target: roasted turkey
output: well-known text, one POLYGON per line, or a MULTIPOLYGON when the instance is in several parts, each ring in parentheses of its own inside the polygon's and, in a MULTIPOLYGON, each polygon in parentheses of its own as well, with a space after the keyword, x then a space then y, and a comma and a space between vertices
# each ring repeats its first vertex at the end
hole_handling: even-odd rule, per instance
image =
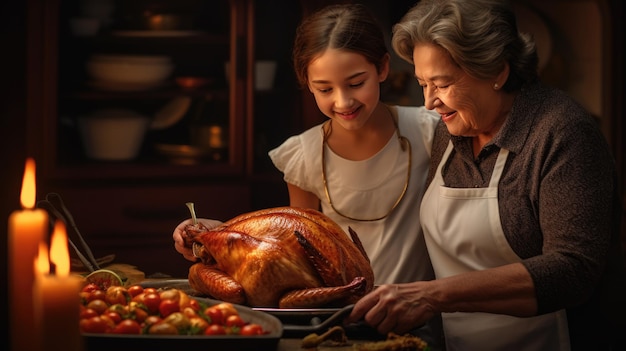
POLYGON ((192 288, 202 293, 223 301, 255 307, 310 308, 344 306, 355 302, 373 288, 374 276, 369 260, 356 233, 350 229, 350 237, 332 220, 319 211, 290 207, 277 207, 248 213, 237 216, 217 227, 209 229, 199 224, 186 226, 184 236, 187 246, 195 245, 194 252, 201 260, 190 267, 189 282, 192 288))

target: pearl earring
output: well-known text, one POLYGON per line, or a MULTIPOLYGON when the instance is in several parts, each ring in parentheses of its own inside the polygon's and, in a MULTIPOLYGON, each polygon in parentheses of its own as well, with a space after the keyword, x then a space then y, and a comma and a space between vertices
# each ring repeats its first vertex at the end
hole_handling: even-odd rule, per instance
POLYGON ((500 86, 499 87, 498 83, 495 83, 493 87, 495 91, 496 90, 499 90, 500 86))

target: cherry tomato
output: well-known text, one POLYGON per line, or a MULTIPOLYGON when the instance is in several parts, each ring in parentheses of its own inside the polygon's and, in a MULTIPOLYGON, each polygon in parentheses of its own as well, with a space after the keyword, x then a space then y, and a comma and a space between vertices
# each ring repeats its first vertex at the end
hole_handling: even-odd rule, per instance
POLYGON ((95 290, 91 292, 87 298, 87 302, 90 302, 94 300, 101 300, 106 301, 106 295, 105 291, 101 290, 95 290))
POLYGON ((177 302, 180 300, 180 296, 181 296, 180 290, 176 289, 168 289, 160 292, 159 294, 162 300, 173 300, 177 302))
POLYGON ((115 322, 105 313, 105 314, 100 315, 100 318, 105 321, 105 322, 107 325, 107 332, 108 332, 112 331, 115 326, 115 322))
POLYGON ((80 292, 79 293, 79 297, 82 305, 86 305, 87 301, 88 303, 88 298, 90 294, 90 292, 86 292, 82 291, 80 292))
POLYGON ((95 310, 98 314, 102 314, 103 313, 107 310, 109 306, 104 300, 97 299, 89 302, 86 307, 95 310))
POLYGON ((191 327, 196 329, 199 330, 204 331, 209 325, 209 323, 204 319, 200 317, 196 316, 195 317, 191 317, 189 318, 190 324, 191 327))
POLYGON ((104 313, 104 315, 110 318, 116 325, 122 322, 122 317, 119 313, 111 311, 108 311, 104 313))
POLYGON ((94 316, 96 317, 81 319, 79 325, 81 332, 86 333, 105 333, 107 326, 105 322, 98 316, 94 316))
POLYGON ((179 331, 184 331, 188 330, 191 324, 190 319, 180 312, 174 312, 169 315, 163 319, 163 323, 167 323, 172 325, 176 327, 179 331))
POLYGON ((162 317, 166 317, 175 312, 179 312, 180 310, 179 302, 174 300, 167 299, 161 301, 158 308, 159 312, 162 317))
POLYGON ((96 290, 99 290, 99 288, 97 284, 93 283, 89 283, 83 287, 81 291, 90 293, 96 290))
POLYGON ((136 321, 132 319, 124 319, 116 325, 117 326, 113 329, 113 333, 120 334, 140 334, 141 332, 141 328, 140 324, 136 321))
POLYGON ((79 323, 80 330, 85 333, 106 333, 110 331, 114 327, 110 324, 110 320, 108 318, 104 318, 100 316, 96 316, 91 318, 85 319, 81 319, 79 323))
POLYGON ((264 331, 261 325, 253 323, 245 325, 241 327, 240 334, 243 335, 260 335, 264 334, 264 331))
POLYGON ((225 325, 228 327, 239 327, 239 328, 243 327, 246 323, 239 315, 231 315, 226 318, 225 325))
POLYGON ((151 314, 153 314, 159 312, 159 308, 161 301, 161 299, 158 293, 145 293, 144 291, 144 294, 142 302, 146 307, 151 314))
POLYGON ((204 335, 224 335, 226 334, 226 330, 222 325, 214 324, 210 324, 204 331, 204 335))
POLYGON ((190 307, 196 311, 196 312, 200 310, 200 306, 199 302, 195 299, 191 299, 190 302, 190 307))
POLYGON ((182 311, 182 312, 185 316, 189 318, 198 317, 198 315, 194 309, 190 307, 185 307, 182 311))
POLYGON ((129 311, 128 308, 128 306, 124 304, 112 304, 114 305, 110 305, 107 310, 109 312, 115 312, 121 315, 127 315, 129 311))
POLYGON ((148 312, 143 309, 139 308, 137 308, 132 311, 133 320, 134 318, 137 322, 141 323, 149 316, 148 312))
POLYGON ((92 317, 98 316, 100 314, 91 308, 85 308, 81 310, 79 317, 81 319, 88 319, 92 317))
POLYGON ((152 293, 154 293, 159 294, 158 290, 155 288, 144 288, 144 291, 143 292, 147 294, 152 293))
POLYGON ((236 309, 232 304, 224 302, 214 305, 214 307, 220 310, 224 319, 225 320, 228 316, 233 315, 238 315, 238 313, 236 309))
POLYGON ((143 305, 143 301, 146 294, 143 292, 136 295, 131 298, 131 302, 142 303, 143 305))
POLYGON ((162 320, 159 316, 155 315, 149 315, 151 316, 147 316, 143 322, 143 325, 146 326, 150 326, 158 323, 162 320))
POLYGON ((127 290, 131 296, 132 297, 134 297, 144 292, 144 288, 140 285, 133 285, 129 287, 128 288, 127 290))
POLYGON ((209 322, 211 324, 216 324, 220 325, 224 324, 224 320, 223 316, 222 311, 214 306, 210 306, 212 307, 208 307, 204 310, 204 314, 210 319, 209 322))
POLYGON ((128 306, 129 317, 135 320, 140 323, 141 323, 149 316, 148 311, 147 311, 143 308, 142 308, 140 304, 136 302, 130 302, 128 306))
POLYGON ((121 286, 111 286, 106 290, 105 297, 105 301, 111 305, 116 304, 126 304, 130 301, 131 297, 127 290, 121 286))
POLYGON ((174 335, 179 334, 178 329, 173 325, 169 323, 161 322, 151 325, 147 332, 150 334, 159 334, 174 335))

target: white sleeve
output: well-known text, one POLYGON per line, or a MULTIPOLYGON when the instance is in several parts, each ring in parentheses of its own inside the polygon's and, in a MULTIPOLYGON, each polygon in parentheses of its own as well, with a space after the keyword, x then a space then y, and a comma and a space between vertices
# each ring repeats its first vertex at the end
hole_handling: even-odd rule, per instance
POLYGON ((310 162, 316 162, 317 156, 320 152, 310 144, 315 144, 310 138, 319 135, 319 127, 313 131, 308 131, 302 134, 290 137, 279 146, 269 151, 268 155, 277 169, 283 173, 283 179, 288 183, 295 185, 304 190, 316 193, 314 183, 316 178, 312 176, 310 168, 314 167, 310 162))

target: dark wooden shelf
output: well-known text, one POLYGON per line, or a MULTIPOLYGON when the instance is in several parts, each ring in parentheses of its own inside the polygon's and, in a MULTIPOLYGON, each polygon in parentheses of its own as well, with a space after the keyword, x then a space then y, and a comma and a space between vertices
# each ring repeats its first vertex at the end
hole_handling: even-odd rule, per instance
POLYGON ((161 87, 138 91, 120 91, 99 89, 92 87, 88 84, 81 85, 70 91, 61 91, 60 99, 77 100, 128 100, 151 99, 167 99, 179 96, 189 96, 193 98, 203 98, 206 100, 211 100, 220 99, 224 100, 228 98, 228 91, 226 87, 204 88, 193 89, 193 90, 180 88, 173 81, 168 81, 161 87))

